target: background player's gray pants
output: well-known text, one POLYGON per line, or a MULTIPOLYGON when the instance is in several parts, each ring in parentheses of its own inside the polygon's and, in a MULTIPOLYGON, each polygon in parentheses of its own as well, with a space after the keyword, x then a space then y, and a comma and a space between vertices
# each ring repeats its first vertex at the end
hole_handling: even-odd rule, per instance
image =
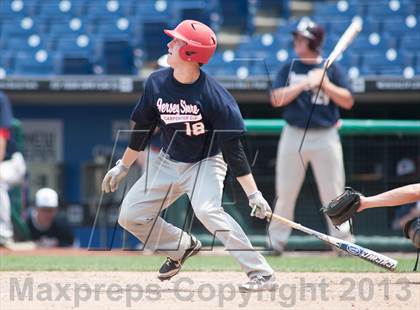
MULTIPOLYGON (((284 217, 293 221, 295 204, 303 182, 308 164, 310 162, 316 181, 321 200, 322 205, 326 205, 333 199, 344 191, 345 176, 341 143, 337 128, 317 129, 311 129, 307 132, 301 152, 303 160, 303 164, 299 155, 299 147, 304 133, 303 129, 298 128, 288 125, 286 125, 282 133, 278 148, 276 168, 276 190, 277 202, 274 211, 274 213, 284 217)), ((269 243, 275 250, 282 250, 286 244, 291 231, 290 227, 282 224, 277 221, 271 221, 269 229, 269 243)), ((339 231, 334 227, 328 217, 326 217, 329 232, 332 236, 349 241, 353 241, 350 231, 348 223, 341 225, 339 231)), ((306 206, 316 208, 316 205, 306 206)))
POLYGON ((11 220, 11 208, 10 201, 7 190, 8 190, 6 184, 0 182, 0 243, 4 241, 13 237, 13 228, 11 220))
POLYGON ((249 276, 257 274, 264 275, 271 275, 273 271, 262 255, 253 249, 251 244, 241 227, 221 206, 223 190, 223 182, 226 174, 227 166, 220 154, 203 160, 198 163, 185 163, 173 161, 165 153, 160 153, 157 159, 150 163, 142 177, 136 182, 127 194, 122 204, 119 220, 119 224, 134 235, 145 244, 146 248, 156 251, 173 259, 180 259, 190 244, 190 238, 187 233, 167 222, 158 215, 182 194, 187 193, 196 216, 210 232, 218 238, 238 261, 243 269, 249 276))
POLYGON ((21 153, 17 152, 11 156, 11 159, 4 161, 0 163, 0 239, 5 240, 13 238, 13 227, 11 217, 11 202, 8 193, 9 188, 23 181, 26 171, 26 165, 23 157, 21 153))

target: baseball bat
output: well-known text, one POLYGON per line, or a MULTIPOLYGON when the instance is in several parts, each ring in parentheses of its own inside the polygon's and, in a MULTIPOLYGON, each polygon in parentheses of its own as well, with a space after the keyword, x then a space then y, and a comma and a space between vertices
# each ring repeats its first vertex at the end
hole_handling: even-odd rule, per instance
POLYGON ((333 50, 328 57, 325 63, 325 68, 329 68, 329 67, 337 58, 350 44, 362 29, 362 20, 360 19, 354 19, 354 20, 350 25, 345 31, 338 41, 333 50))
POLYGON ((334 246, 343 251, 352 255, 363 259, 378 266, 391 271, 393 271, 397 268, 398 261, 376 252, 360 246, 350 242, 346 241, 327 235, 306 227, 300 224, 287 219, 278 215, 267 212, 266 214, 268 218, 273 218, 293 228, 301 231, 309 235, 311 235, 329 244, 334 246))

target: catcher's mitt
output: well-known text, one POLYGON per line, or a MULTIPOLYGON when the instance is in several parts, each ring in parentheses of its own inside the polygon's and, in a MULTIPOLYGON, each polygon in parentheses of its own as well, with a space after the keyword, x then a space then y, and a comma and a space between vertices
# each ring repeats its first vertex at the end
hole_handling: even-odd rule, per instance
POLYGON ((344 192, 329 203, 328 206, 321 208, 321 210, 324 214, 328 215, 334 225, 337 226, 351 219, 357 211, 360 205, 360 198, 361 194, 350 187, 346 187, 344 192))

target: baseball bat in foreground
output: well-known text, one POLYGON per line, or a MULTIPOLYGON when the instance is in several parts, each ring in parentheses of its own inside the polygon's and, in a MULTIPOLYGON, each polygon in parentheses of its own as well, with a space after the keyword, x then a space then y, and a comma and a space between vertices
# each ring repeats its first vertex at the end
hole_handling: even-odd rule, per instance
POLYGON ((329 67, 337 58, 350 44, 362 29, 362 23, 361 19, 355 19, 345 31, 338 41, 333 50, 328 57, 325 63, 325 68, 329 68, 329 67))
POLYGON ((300 224, 296 223, 278 215, 267 212, 266 216, 269 218, 277 220, 293 228, 301 231, 309 235, 311 235, 352 255, 363 259, 378 266, 391 271, 393 271, 397 268, 398 261, 383 255, 350 242, 345 241, 322 233, 306 227, 300 224))

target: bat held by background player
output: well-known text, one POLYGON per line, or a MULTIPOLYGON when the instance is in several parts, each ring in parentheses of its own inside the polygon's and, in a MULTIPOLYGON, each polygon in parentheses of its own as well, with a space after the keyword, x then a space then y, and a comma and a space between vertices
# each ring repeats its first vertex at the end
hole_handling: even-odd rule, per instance
POLYGON ((334 61, 343 53, 355 38, 360 32, 362 29, 362 20, 358 18, 355 18, 348 28, 345 31, 338 41, 333 50, 327 58, 324 64, 324 68, 329 68, 334 61))

